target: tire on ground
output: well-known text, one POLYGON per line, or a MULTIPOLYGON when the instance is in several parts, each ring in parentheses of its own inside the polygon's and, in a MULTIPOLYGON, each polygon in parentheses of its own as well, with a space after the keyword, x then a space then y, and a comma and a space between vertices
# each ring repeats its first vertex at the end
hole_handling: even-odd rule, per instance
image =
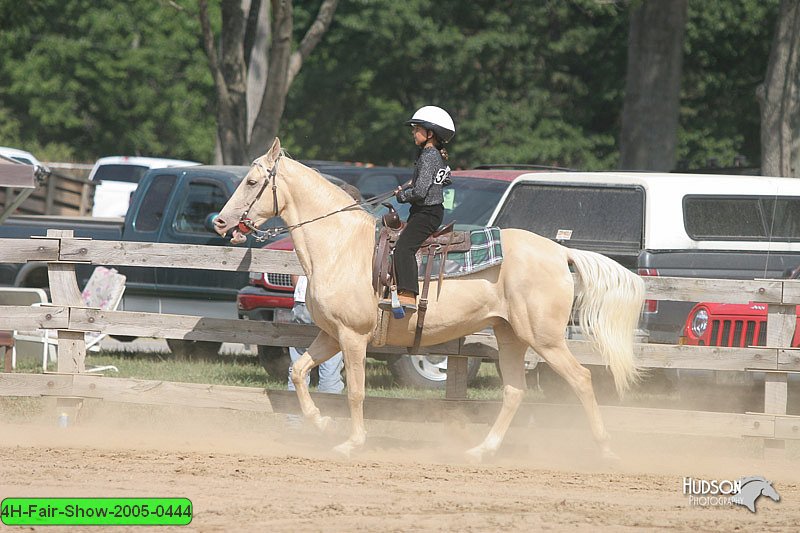
POLYGON ((222 343, 213 341, 201 341, 178 339, 167 339, 167 343, 175 358, 179 360, 206 359, 212 359, 216 358, 221 347, 222 343))
POLYGON ((258 346, 258 356, 259 362, 266 372, 269 377, 278 381, 283 381, 287 380, 289 366, 291 363, 288 347, 266 346, 258 346))
MULTIPOLYGON (((447 356, 419 355, 401 355, 388 359, 388 366, 396 383, 401 386, 406 387, 425 389, 444 389, 446 385, 447 356)), ((470 357, 468 364, 468 384, 477 376, 482 360, 478 358, 470 357)))
MULTIPOLYGON (((577 396, 565 379, 556 373, 547 363, 543 362, 537 365, 535 370, 527 374, 529 388, 539 387, 547 400, 560 403, 575 403, 579 401, 577 396)), ((586 365, 592 376, 592 383, 597 401, 602 404, 617 404, 620 400, 615 388, 613 376, 605 366, 586 365)))
MULTIPOLYGON (((288 372, 291 361, 288 347, 264 346, 258 346, 258 356, 259 362, 266 372, 268 377, 283 384, 287 384, 288 378, 288 372)), ((317 386, 319 379, 319 370, 316 366, 311 372, 311 386, 317 386)))

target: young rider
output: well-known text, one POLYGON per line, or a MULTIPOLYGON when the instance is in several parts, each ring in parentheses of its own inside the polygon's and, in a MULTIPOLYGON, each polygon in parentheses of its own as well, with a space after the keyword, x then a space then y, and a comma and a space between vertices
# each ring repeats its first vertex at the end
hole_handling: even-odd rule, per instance
MULTIPOLYGON (((455 133, 454 121, 446 111, 436 106, 424 106, 416 111, 412 117, 406 124, 412 126, 413 140, 419 149, 411 184, 396 189, 395 196, 400 203, 411 203, 409 216, 405 227, 398 238, 394 251, 394 265, 400 305, 408 311, 416 311, 416 298, 419 290, 418 277, 418 268, 415 255, 422 243, 437 230, 442 222, 444 213, 443 187, 450 184, 450 169, 446 162, 449 157, 443 145, 451 140, 455 133)), ((381 308, 391 307, 391 302, 387 300, 381 302, 381 308)))

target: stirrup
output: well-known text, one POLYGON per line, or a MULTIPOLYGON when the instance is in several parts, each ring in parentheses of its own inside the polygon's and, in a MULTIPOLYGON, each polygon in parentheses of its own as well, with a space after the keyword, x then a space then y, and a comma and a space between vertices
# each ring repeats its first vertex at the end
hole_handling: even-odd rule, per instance
POLYGON ((401 306, 406 312, 411 313, 416 312, 418 308, 417 304, 405 303, 401 303, 401 306))
POLYGON ((398 295, 396 286, 392 286, 391 291, 391 306, 390 308, 394 318, 397 319, 401 319, 405 317, 405 312, 403 308, 400 303, 398 295))

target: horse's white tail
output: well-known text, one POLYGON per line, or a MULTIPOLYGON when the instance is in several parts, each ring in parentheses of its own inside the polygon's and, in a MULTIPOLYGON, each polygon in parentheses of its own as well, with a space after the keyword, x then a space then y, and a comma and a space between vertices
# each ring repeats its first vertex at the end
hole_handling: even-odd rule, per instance
POLYGON ((633 344, 635 331, 638 325, 645 295, 644 284, 640 277, 626 269, 616 262, 600 254, 584 250, 568 249, 568 258, 579 278, 576 287, 576 307, 578 311, 578 320, 584 332, 601 354, 606 365, 610 367, 618 391, 621 395, 638 379, 640 371, 634 359, 633 344))

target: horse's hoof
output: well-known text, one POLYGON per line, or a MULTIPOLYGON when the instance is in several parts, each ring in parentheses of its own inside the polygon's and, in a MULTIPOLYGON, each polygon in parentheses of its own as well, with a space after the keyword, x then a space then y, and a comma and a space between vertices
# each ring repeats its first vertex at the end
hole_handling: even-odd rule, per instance
POLYGON ((332 450, 336 453, 348 459, 350 459, 353 447, 349 441, 343 443, 334 447, 332 450))
POLYGON ((601 454, 603 462, 611 466, 617 466, 622 463, 621 457, 609 449, 604 449, 601 454))
POLYGON ((315 425, 320 432, 325 433, 333 430, 334 425, 332 422, 332 418, 328 416, 318 417, 315 421, 315 425))
POLYGON ((464 454, 467 461, 474 464, 482 463, 483 459, 483 449, 479 446, 468 450, 464 454))

